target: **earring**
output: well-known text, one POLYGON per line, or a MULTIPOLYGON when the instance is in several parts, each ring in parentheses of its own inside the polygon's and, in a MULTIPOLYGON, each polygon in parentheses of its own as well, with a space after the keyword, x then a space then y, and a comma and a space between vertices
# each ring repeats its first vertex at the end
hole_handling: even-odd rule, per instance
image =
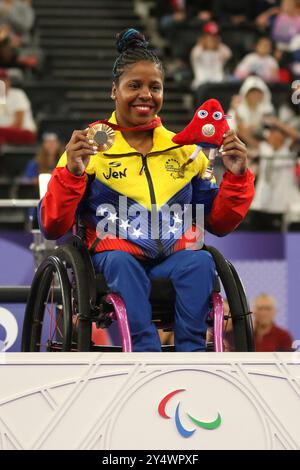
POLYGON ((113 95, 111 95, 111 99, 114 100, 117 98, 113 95))

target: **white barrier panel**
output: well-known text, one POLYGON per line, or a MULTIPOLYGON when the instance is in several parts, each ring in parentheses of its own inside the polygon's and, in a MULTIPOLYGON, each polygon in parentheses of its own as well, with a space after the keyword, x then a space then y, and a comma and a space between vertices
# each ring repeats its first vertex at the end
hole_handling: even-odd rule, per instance
POLYGON ((57 354, 27 353, 0 353, 0 449, 158 449, 191 449, 195 450, 218 449, 300 449, 300 353, 197 353, 134 353, 61 353, 57 354))

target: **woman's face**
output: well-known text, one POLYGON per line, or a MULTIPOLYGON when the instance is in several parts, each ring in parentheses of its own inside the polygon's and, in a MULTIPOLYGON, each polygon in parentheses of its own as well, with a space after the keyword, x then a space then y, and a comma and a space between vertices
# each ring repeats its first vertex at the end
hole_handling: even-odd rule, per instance
POLYGON ((139 61, 131 66, 127 66, 119 79, 117 84, 113 84, 112 91, 112 96, 116 103, 116 113, 119 124, 130 127, 148 123, 159 113, 163 103, 163 77, 162 73, 156 65, 149 61, 139 61))

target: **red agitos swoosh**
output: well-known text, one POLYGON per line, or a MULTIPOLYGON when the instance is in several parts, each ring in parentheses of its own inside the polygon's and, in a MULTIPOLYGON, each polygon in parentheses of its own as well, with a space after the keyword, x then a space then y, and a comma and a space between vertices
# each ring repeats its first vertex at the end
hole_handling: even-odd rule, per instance
POLYGON ((171 398, 176 394, 187 390, 185 389, 178 389, 166 395, 161 401, 158 406, 158 412, 161 417, 166 419, 170 419, 170 416, 167 415, 165 411, 165 409, 166 405, 171 398))

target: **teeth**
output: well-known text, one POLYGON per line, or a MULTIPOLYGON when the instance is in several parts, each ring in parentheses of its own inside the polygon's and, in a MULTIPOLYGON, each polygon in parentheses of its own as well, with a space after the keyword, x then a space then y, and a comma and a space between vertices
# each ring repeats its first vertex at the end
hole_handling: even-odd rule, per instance
POLYGON ((137 109, 144 110, 150 110, 150 107, 148 106, 136 106, 137 109))

